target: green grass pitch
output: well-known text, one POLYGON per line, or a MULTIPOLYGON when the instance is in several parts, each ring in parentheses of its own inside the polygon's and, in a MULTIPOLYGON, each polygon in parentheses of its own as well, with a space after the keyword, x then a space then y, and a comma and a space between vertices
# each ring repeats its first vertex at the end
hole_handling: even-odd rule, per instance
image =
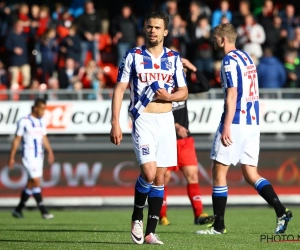
MULTIPOLYGON (((228 232, 226 235, 197 235, 194 231, 207 228, 204 226, 199 226, 193 225, 193 217, 191 208, 183 207, 170 207, 168 213, 168 217, 171 223, 170 227, 158 225, 156 232, 165 245, 137 245, 133 243, 130 237, 130 229, 131 209, 127 208, 103 208, 88 210, 89 209, 73 210, 52 210, 51 212, 55 215, 55 219, 51 220, 43 220, 37 210, 24 210, 25 219, 16 219, 12 217, 9 210, 0 210, 0 250, 13 249, 28 249, 32 250, 39 249, 67 250, 86 249, 162 249, 176 249, 180 250, 187 249, 209 249, 214 250, 223 249, 300 249, 300 241, 280 242, 261 242, 261 234, 267 234, 272 237, 275 226, 275 214, 273 210, 268 207, 228 207, 226 211, 225 219, 228 232)), ((285 235, 293 235, 296 240, 300 232, 300 208, 296 207, 290 207, 293 213, 293 218, 289 225, 285 235)), ((211 213, 212 211, 211 207, 207 207, 206 212, 211 213)), ((143 214, 146 218, 147 208, 143 214)))

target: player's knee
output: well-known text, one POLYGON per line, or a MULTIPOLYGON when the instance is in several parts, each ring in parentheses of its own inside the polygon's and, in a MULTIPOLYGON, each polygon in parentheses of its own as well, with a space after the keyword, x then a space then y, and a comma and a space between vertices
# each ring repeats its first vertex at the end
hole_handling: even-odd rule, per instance
POLYGON ((191 173, 187 175, 186 174, 186 178, 188 182, 189 183, 198 183, 198 172, 193 172, 191 173))
POLYGON ((142 173, 142 178, 148 183, 153 183, 153 182, 155 178, 155 173, 144 173, 143 175, 142 173))

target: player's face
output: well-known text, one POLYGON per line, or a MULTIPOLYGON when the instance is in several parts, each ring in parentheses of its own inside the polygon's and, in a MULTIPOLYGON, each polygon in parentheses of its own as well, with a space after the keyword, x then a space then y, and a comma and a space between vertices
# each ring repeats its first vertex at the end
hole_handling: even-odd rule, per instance
POLYGON ((34 108, 34 112, 36 117, 39 118, 43 117, 44 113, 45 113, 46 105, 44 104, 40 104, 40 105, 34 108))
POLYGON ((214 47, 216 50, 221 50, 224 46, 224 38, 222 38, 216 34, 214 33, 213 37, 213 41, 214 47))
POLYGON ((164 38, 168 33, 164 26, 164 21, 161 19, 155 18, 151 18, 146 22, 145 27, 146 40, 149 45, 153 47, 163 43, 164 38))

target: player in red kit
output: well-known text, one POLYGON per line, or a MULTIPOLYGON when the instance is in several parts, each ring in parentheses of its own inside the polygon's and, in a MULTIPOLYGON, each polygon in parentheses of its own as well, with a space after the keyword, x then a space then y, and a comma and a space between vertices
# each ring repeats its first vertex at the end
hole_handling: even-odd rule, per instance
MULTIPOLYGON (((171 177, 171 170, 176 171, 181 170, 187 181, 187 193, 193 209, 194 217, 194 224, 205 224, 213 222, 214 217, 203 212, 203 207, 201 198, 201 194, 198 177, 198 163, 195 149, 194 140, 189 130, 189 125, 187 105, 187 101, 183 101, 181 102, 173 102, 173 112, 175 123, 177 142, 177 166, 173 167, 169 167, 165 177, 165 189, 163 205, 160 214, 160 225, 169 225, 170 223, 167 217, 167 186, 171 177)), ((210 87, 209 81, 207 79, 189 60, 182 58, 182 62, 187 74, 188 88, 189 93, 199 93, 208 91, 210 87), (191 74, 196 74, 197 82, 193 83, 191 80, 191 74)))

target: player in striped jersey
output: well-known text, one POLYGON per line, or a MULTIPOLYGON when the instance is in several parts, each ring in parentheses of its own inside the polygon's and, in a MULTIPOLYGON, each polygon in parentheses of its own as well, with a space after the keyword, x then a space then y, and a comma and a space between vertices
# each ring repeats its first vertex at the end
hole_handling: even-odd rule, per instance
POLYGON ((19 204, 11 214, 16 218, 23 218, 22 210, 25 206, 25 204, 31 195, 34 197, 41 212, 42 218, 47 219, 51 219, 55 217, 51 214, 50 214, 43 203, 40 184, 40 178, 42 177, 44 153, 44 147, 48 153, 48 161, 51 165, 54 161, 54 155, 51 146, 47 137, 46 127, 45 122, 42 117, 44 114, 46 106, 45 100, 39 98, 35 100, 35 102, 30 115, 23 117, 18 121, 16 134, 13 141, 8 162, 8 167, 13 168, 15 161, 15 156, 20 143, 22 139, 22 162, 28 174, 28 182, 21 194, 21 199, 19 204))
POLYGON ((223 59, 220 73, 223 92, 224 94, 224 110, 213 143, 210 156, 213 161, 213 180, 212 197, 215 220, 211 228, 207 230, 196 231, 199 234, 221 234, 226 233, 224 218, 228 192, 226 177, 230 165, 240 164, 245 180, 256 189, 259 194, 267 201, 270 206, 274 207, 277 219, 275 234, 284 233, 287 228, 288 223, 292 217, 292 212, 283 206, 269 181, 259 175, 257 170, 258 162, 260 138, 259 117, 259 93, 256 69, 254 62, 248 54, 240 50, 236 50, 235 43, 237 34, 235 29, 230 23, 217 25, 214 30, 214 43, 215 49, 221 49, 226 54, 223 59))
POLYGON ((180 57, 178 53, 163 46, 164 37, 169 33, 167 29, 169 21, 168 14, 161 12, 153 12, 147 17, 144 30, 146 35, 146 45, 134 48, 128 51, 123 58, 119 68, 117 84, 114 90, 112 102, 112 126, 110 136, 112 144, 120 145, 122 138, 122 133, 119 122, 119 116, 124 93, 129 84, 130 90, 131 102, 129 108, 129 113, 133 121, 132 140, 133 138, 134 149, 141 172, 138 178, 135 186, 134 207, 132 217, 132 221, 131 236, 133 241, 138 244, 148 243, 149 244, 164 244, 157 237, 155 233, 164 194, 164 177, 167 167, 177 165, 176 135, 172 110, 172 101, 183 101, 187 99, 188 94, 186 83, 185 75, 180 57), (149 205, 145 238, 143 234, 143 209, 147 198, 149 205))

